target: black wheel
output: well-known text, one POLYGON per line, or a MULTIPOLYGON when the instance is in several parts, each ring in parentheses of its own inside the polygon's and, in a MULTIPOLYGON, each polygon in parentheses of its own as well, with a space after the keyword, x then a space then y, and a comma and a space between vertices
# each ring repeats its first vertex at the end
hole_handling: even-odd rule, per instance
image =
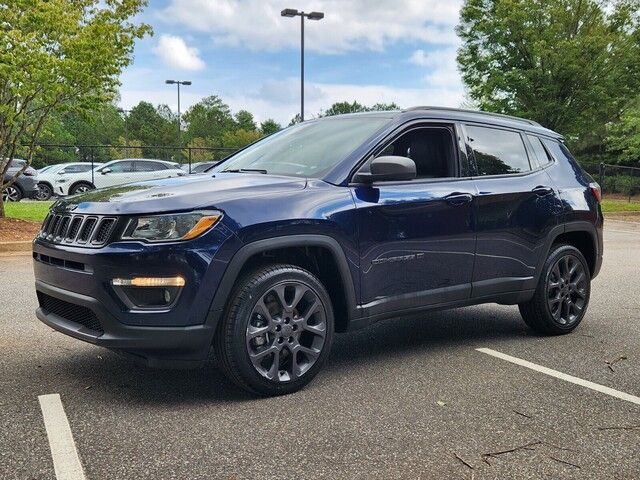
POLYGON ((8 187, 2 192, 3 200, 5 202, 19 202, 23 197, 22 190, 15 184, 8 187))
POLYGON ((329 353, 333 339, 334 319, 330 298, 322 283, 311 273, 296 266, 279 264, 261 267, 244 276, 238 283, 216 333, 214 341, 214 352, 220 366, 227 377, 240 387, 253 393, 265 395, 280 395, 294 392, 302 388, 316 375, 329 353))
POLYGON ((95 188, 91 183, 87 182, 78 182, 71 187, 70 191, 70 195, 73 195, 86 192, 95 189, 95 188))
POLYGON ((590 296, 590 273, 586 260, 580 251, 571 245, 558 245, 553 248, 546 262, 533 298, 528 302, 519 305, 520 312, 524 320, 531 328, 540 333, 553 335, 569 333, 575 329, 581 322, 587 310, 590 296))
POLYGON ((45 201, 50 199, 53 195, 53 191, 52 187, 48 184, 44 183, 39 183, 38 186, 38 191, 36 195, 36 199, 38 200, 45 201))

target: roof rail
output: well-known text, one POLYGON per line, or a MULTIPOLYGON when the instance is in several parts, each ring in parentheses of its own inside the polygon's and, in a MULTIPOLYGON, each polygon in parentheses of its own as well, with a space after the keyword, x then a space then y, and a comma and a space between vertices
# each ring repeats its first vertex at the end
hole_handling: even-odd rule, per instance
POLYGON ((434 110, 449 111, 482 115, 494 117, 498 118, 502 118, 525 123, 535 126, 541 126, 538 122, 528 119, 503 114, 481 111, 448 107, 426 106, 415 106, 403 110, 403 112, 422 110, 434 110))

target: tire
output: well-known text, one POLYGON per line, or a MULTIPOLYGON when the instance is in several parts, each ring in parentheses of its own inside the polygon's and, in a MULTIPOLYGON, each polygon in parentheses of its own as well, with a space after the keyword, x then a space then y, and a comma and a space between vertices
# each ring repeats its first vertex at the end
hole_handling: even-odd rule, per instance
POLYGON ((78 193, 83 193, 90 190, 94 190, 95 188, 91 183, 87 182, 78 182, 71 187, 69 193, 71 195, 80 194, 78 193))
POLYGON ((332 345, 334 329, 334 315, 330 298, 324 286, 313 274, 295 265, 275 264, 257 268, 241 278, 231 296, 224 315, 219 324, 213 343, 214 354, 221 370, 237 386, 254 394, 273 396, 292 393, 299 390, 312 380, 325 362, 332 345))
POLYGON ((3 202, 19 202, 24 196, 24 195, 20 187, 14 184, 2 191, 3 202))
POLYGON ((588 265, 582 253, 573 246, 561 244, 553 247, 545 263, 533 298, 528 302, 519 304, 519 310, 526 324, 538 333, 549 335, 567 334, 574 330, 581 322, 586 313, 589 301, 591 277, 588 265))
POLYGON ((39 183, 38 186, 38 191, 36 195, 36 199, 41 201, 45 201, 50 199, 53 195, 53 189, 49 184, 45 183, 39 183))

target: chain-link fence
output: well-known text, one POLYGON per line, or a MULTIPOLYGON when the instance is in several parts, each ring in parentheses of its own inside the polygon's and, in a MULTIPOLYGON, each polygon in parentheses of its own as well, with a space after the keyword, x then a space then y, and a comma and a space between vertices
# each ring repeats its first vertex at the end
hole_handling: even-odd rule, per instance
POLYGON ((141 145, 82 145, 42 144, 37 146, 31 165, 37 172, 38 191, 37 200, 48 200, 53 197, 70 195, 97 188, 110 187, 138 181, 160 179, 201 173, 212 167, 236 150, 228 148, 189 147, 180 148, 174 147, 141 145))
POLYGON ((582 167, 596 179, 601 187, 603 194, 613 194, 626 197, 629 201, 633 197, 640 194, 640 168, 636 167, 625 166, 601 163, 581 163, 582 167))

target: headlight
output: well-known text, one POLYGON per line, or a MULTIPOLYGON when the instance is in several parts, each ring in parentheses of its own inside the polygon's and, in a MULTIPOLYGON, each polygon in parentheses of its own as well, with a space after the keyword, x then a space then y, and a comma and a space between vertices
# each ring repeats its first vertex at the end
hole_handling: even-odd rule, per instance
POLYGON ((138 217, 130 220, 121 238, 124 240, 144 240, 150 242, 155 242, 189 240, 193 239, 203 234, 210 229, 219 221, 222 216, 221 212, 192 212, 190 213, 138 217))

